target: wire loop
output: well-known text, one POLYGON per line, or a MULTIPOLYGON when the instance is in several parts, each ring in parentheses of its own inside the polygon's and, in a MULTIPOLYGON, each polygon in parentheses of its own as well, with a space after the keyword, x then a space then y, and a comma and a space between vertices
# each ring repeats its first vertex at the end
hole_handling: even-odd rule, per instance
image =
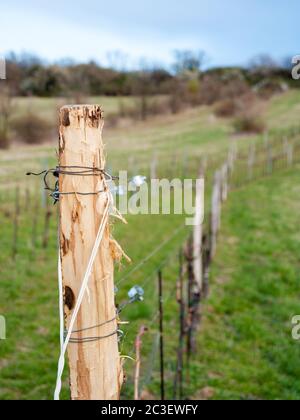
POLYGON ((25 175, 30 175, 39 176, 43 175, 44 186, 45 190, 50 191, 50 195, 54 200, 54 205, 58 202, 61 195, 83 195, 81 196, 96 195, 105 192, 105 189, 93 192, 76 192, 78 191, 63 192, 59 191, 59 181, 57 180, 55 184, 54 188, 50 187, 48 179, 50 173, 56 178, 59 178, 59 175, 87 176, 92 176, 103 175, 107 181, 118 180, 119 178, 111 175, 104 169, 99 168, 95 167, 75 166, 56 166, 56 168, 52 168, 38 172, 40 173, 29 172, 25 175))

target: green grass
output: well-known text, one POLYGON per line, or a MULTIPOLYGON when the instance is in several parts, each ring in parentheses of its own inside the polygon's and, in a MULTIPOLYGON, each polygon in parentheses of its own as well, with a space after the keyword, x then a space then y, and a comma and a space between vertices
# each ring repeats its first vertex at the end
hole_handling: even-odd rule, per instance
MULTIPOLYGON (((0 262, 1 266, 1 286, 0 313, 6 316, 8 337, 6 341, 0 341, 1 372, 0 385, 0 399, 19 399, 52 399, 59 345, 58 336, 57 255, 55 210, 53 210, 52 225, 49 248, 45 250, 41 248, 44 220, 44 210, 33 201, 26 212, 23 199, 18 246, 18 254, 15 261, 11 261, 11 253, 13 229, 11 218, 13 214, 12 204, 2 203, 6 211, 1 214, 2 233, 0 262), (37 248, 33 248, 31 240, 33 212, 38 213, 37 248)), ((171 242, 133 274, 124 280, 124 276, 135 266, 116 270, 116 283, 119 289, 116 297, 118 304, 126 300, 128 290, 136 284, 144 285, 146 302, 126 307, 122 313, 122 320, 130 320, 130 327, 124 327, 126 338, 122 345, 122 354, 131 354, 135 335, 141 323, 153 318, 157 309, 156 276, 156 268, 166 256, 170 258, 171 265, 164 273, 166 295, 174 289, 171 280, 177 272, 177 266, 171 264, 175 259, 174 252, 182 243, 186 236, 186 230, 178 232, 171 242)), ((112 229, 134 262, 138 262, 173 233, 174 229, 182 225, 183 220, 182 216, 132 216, 128 217, 129 226, 117 225, 112 229)), ((68 397, 66 378, 63 399, 68 397)), ((127 362, 128 372, 132 372, 132 362, 127 362)), ((167 315, 172 309, 172 305, 166 311, 167 315)))
POLYGON ((280 95, 272 99, 272 106, 267 109, 266 113, 267 121, 268 125, 274 128, 280 128, 283 126, 289 125, 298 124, 298 116, 300 111, 299 92, 292 90, 283 95, 280 95))
MULTIPOLYGON (((282 177, 273 178, 232 194, 224 210, 224 218, 218 254, 213 270, 211 296, 204 309, 205 316, 200 337, 199 352, 192 365, 190 386, 186 388, 186 395, 196 395, 201 388, 209 385, 215 389, 215 398, 251 397, 266 398, 298 395, 299 384, 288 370, 296 369, 297 344, 284 339, 288 333, 290 312, 296 310, 297 293, 294 282, 298 261, 295 253, 299 238, 296 223, 298 209, 295 193, 297 175, 292 172, 282 177), (283 212, 279 212, 281 195, 284 201, 283 212), (282 275, 286 281, 281 286, 277 284, 282 275), (279 329, 284 318, 286 330, 279 329), (269 338, 265 343, 262 338, 263 333, 269 338), (290 366, 287 362, 288 354, 292 361, 290 366), (278 343, 278 349, 268 343, 278 343), (287 188, 280 187, 284 181, 287 188), (287 222, 289 230, 283 229, 287 222)), ((24 176, 25 172, 55 165, 56 140, 48 144, 30 147, 15 145, 10 151, 0 151, 1 168, 0 172, 1 190, 0 220, 1 226, 0 257, 0 313, 7 317, 8 339, 0 342, 0 399, 52 399, 59 345, 58 340, 56 214, 53 208, 49 249, 43 250, 41 246, 44 222, 44 213, 40 182, 24 176), (15 184, 20 185, 22 193, 22 206, 17 258, 11 261, 13 202, 15 184), (34 213, 38 216, 37 244, 34 248, 31 242, 34 213), (26 210, 25 191, 28 186, 31 192, 30 207, 26 210)), ((216 153, 224 155, 232 141, 237 141, 240 148, 248 147, 249 142, 261 138, 254 136, 232 136, 231 121, 214 118, 211 108, 204 107, 191 110, 175 116, 163 116, 130 126, 104 130, 104 139, 107 145, 108 164, 115 173, 119 169, 129 169, 131 174, 140 172, 148 175, 151 158, 155 153, 159 161, 158 172, 160 176, 187 175, 195 176, 201 156, 216 153)), ((177 259, 178 250, 188 232, 182 231, 155 256, 124 280, 124 276, 157 246, 170 236, 174 230, 184 222, 181 216, 139 216, 128 216, 128 226, 115 224, 114 235, 134 262, 131 267, 116 268, 116 281, 119 286, 117 301, 123 302, 130 286, 145 283, 145 302, 126 307, 121 318, 130 321, 130 325, 124 328, 125 338, 121 346, 122 354, 132 354, 134 337, 141 323, 154 319, 157 307, 156 269, 163 259, 169 257, 167 268, 163 270, 165 290, 167 393, 171 396, 174 364, 176 360, 178 310, 174 295, 178 270, 177 259)), ((290 92, 271 101, 266 112, 270 128, 277 126, 278 117, 283 111, 287 117, 280 128, 287 128, 297 123, 299 92, 290 92)), ((143 349, 144 359, 142 376, 144 388, 158 396, 157 365, 151 382, 149 354, 156 349, 156 318, 145 338, 143 349)), ((50 119, 55 113, 56 99, 34 99, 38 108, 50 119)), ((131 372, 134 364, 127 360, 125 367, 129 375, 129 382, 124 387, 124 397, 132 396, 131 372)), ((62 398, 68 398, 68 381, 66 372, 62 398)), ((105 97, 112 113, 117 100, 105 97)))
MULTIPOLYGON (((14 117, 18 117, 23 115, 29 111, 47 120, 49 123, 54 124, 57 118, 57 113, 60 107, 64 106, 65 104, 74 102, 74 98, 42 98, 34 97, 30 98, 22 97, 18 97, 13 100, 13 102, 15 113, 14 117)), ((135 99, 132 97, 122 97, 118 98, 112 97, 101 96, 97 97, 90 97, 82 98, 81 100, 87 103, 92 103, 101 104, 105 111, 105 115, 108 117, 118 112, 121 104, 124 106, 129 107, 133 106, 135 99)))
POLYGON ((222 227, 217 255, 212 268, 210 297, 203 307, 204 316, 199 337, 199 360, 194 362, 191 370, 193 378, 189 393, 200 396, 199 389, 210 387, 214 389, 213 399, 300 399, 300 370, 299 366, 300 344, 291 338, 291 318, 299 313, 299 271, 300 267, 299 256, 300 237, 299 232, 299 166, 297 170, 277 175, 232 193, 224 208, 222 220, 222 227))

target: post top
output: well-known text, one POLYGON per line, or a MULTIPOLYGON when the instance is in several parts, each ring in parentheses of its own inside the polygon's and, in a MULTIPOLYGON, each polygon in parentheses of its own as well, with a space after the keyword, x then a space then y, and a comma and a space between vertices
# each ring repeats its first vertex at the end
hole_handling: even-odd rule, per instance
POLYGON ((77 120, 77 124, 81 120, 87 123, 89 122, 93 127, 99 127, 100 120, 103 120, 103 111, 100 105, 82 104, 76 105, 66 105, 60 108, 60 121, 62 125, 66 127, 70 125, 72 120, 77 120))
POLYGON ((79 109, 86 108, 90 109, 99 108, 101 109, 101 106, 98 104, 67 104, 63 106, 62 105, 61 110, 66 109, 79 109))

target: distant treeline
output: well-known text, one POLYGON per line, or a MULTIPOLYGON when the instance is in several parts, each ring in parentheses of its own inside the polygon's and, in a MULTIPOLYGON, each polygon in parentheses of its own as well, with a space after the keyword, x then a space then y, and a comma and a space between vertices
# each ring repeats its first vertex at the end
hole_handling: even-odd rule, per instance
POLYGON ((204 52, 178 51, 174 55, 174 65, 169 69, 156 66, 142 66, 137 70, 118 70, 114 67, 106 68, 94 62, 83 64, 77 64, 66 60, 57 64, 48 64, 37 57, 27 54, 20 56, 10 54, 7 58, 7 80, 0 80, 0 149, 9 147, 12 139, 16 138, 28 143, 37 143, 52 136, 54 131, 53 123, 41 116, 33 115, 29 100, 26 109, 20 116, 15 116, 14 96, 63 97, 78 103, 86 102, 89 96, 105 95, 118 97, 116 110, 110 114, 107 123, 114 128, 122 121, 127 123, 145 120, 156 115, 175 114, 190 108, 204 105, 211 106, 211 111, 218 117, 231 119, 234 132, 243 133, 261 133, 267 129, 264 114, 266 101, 274 95, 284 92, 291 88, 300 86, 299 81, 292 80, 289 60, 284 64, 279 65, 267 56, 261 56, 252 61, 248 67, 217 68, 204 70, 205 56, 204 52), (123 96, 132 96, 132 100, 124 101, 123 96))
POLYGON ((116 96, 139 95, 173 94, 175 90, 181 90, 183 82, 189 86, 189 91, 195 91, 201 83, 209 81, 212 90, 215 90, 214 84, 236 80, 240 83, 242 82, 257 89, 281 89, 292 85, 296 87, 300 84, 292 80, 290 68, 285 64, 278 65, 268 57, 261 56, 257 58, 246 68, 239 67, 210 69, 205 71, 202 70, 205 55, 203 52, 177 51, 174 58, 174 64, 171 70, 156 66, 150 66, 134 71, 105 68, 95 62, 90 62, 86 64, 78 64, 66 61, 58 64, 48 64, 39 58, 29 54, 16 55, 12 53, 7 56, 7 83, 11 89, 13 95, 24 96, 33 96, 49 97, 74 95, 78 93, 85 95, 101 95, 116 96))

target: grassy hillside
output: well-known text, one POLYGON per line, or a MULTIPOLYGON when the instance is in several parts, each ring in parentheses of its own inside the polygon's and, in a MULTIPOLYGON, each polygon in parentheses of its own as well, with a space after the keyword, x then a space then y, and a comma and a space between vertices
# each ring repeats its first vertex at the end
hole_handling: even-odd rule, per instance
MULTIPOLYGON (((16 116, 22 116, 29 110, 33 113, 47 120, 52 124, 59 108, 68 103, 72 103, 79 98, 42 98, 34 97, 30 98, 22 97, 18 97, 13 100, 16 111, 16 116)), ((98 103, 102 105, 107 117, 118 112, 121 105, 128 107, 133 106, 135 99, 134 97, 122 97, 118 98, 114 97, 101 96, 99 97, 86 97, 80 98, 80 100, 89 103, 98 103)))
MULTIPOLYGON (((211 107, 200 107, 175 115, 166 115, 151 118, 145 122, 138 122, 132 125, 113 129, 105 126, 103 136, 106 144, 108 157, 108 165, 115 171, 119 169, 133 171, 149 171, 150 162, 154 154, 158 159, 162 174, 168 169, 182 171, 182 166, 189 168, 192 160, 198 159, 204 155, 226 152, 231 142, 236 142, 240 148, 247 147, 250 141, 264 136, 233 134, 232 120, 216 118, 211 107)), ((33 146, 25 146, 21 144, 14 144, 11 150, 6 151, 0 150, 0 181, 11 182, 17 180, 21 182, 25 181, 23 175, 29 168, 36 170, 56 163, 57 135, 52 141, 45 144, 33 146)), ((284 129, 298 125, 300 94, 297 90, 275 97, 266 104, 264 114, 269 130, 284 129)), ((35 107, 44 112, 53 123, 57 117, 57 100, 60 106, 66 103, 61 99, 35 98, 31 99, 23 98, 16 100, 21 102, 20 109, 24 111, 24 107, 33 102, 35 107)), ((90 102, 100 103, 106 112, 106 104, 110 102, 109 109, 113 108, 118 106, 119 98, 90 98, 90 102)), ((109 114, 105 120, 109 120, 109 114)))
MULTIPOLYGON (((278 360, 288 352, 271 354, 267 372, 272 364, 276 367, 269 394, 261 385, 262 377, 257 387, 247 384, 248 378, 253 382, 267 355, 268 343, 278 339, 282 320, 288 313, 290 302, 282 306, 282 317, 275 313, 273 334, 268 316, 276 306, 278 297, 277 272, 287 277, 279 298, 285 293, 292 299, 296 298, 294 272, 297 263, 295 251, 298 238, 294 232, 291 240, 289 229, 296 229, 297 204, 295 200, 296 174, 291 172, 245 190, 233 193, 225 209, 223 225, 223 233, 213 274, 211 297, 204 310, 207 315, 203 323, 203 332, 200 336, 200 353, 193 365, 190 387, 186 390, 187 395, 196 394, 201 388, 209 385, 215 389, 215 397, 251 396, 260 397, 271 397, 281 388, 287 396, 294 380, 293 374, 288 376, 283 363, 278 360), (267 352, 259 354, 257 365, 250 362, 253 357, 253 340, 256 336, 255 327, 248 328, 252 308, 258 319, 266 319, 267 344, 262 343, 267 352), (230 312, 242 305, 249 312, 230 317, 230 312), (285 201, 283 212, 279 211, 281 193, 285 201), (287 188, 276 189, 284 181, 287 188), (280 377, 277 389, 272 385, 280 377), (288 221, 288 235, 283 228, 288 221), (251 263, 245 253, 252 253, 251 263), (229 305, 235 297, 236 306, 229 305), (229 390, 228 380, 234 381, 229 390), (273 226, 278 219, 278 230, 273 226), (257 255, 261 248, 265 254, 257 255), (231 298, 225 287, 230 288, 231 298), (256 205, 264 201, 266 206, 256 205), (236 344, 241 335, 241 344, 236 344), (252 366, 252 376, 248 374, 252 366), (269 308, 269 299, 273 306, 269 308)), ((56 165, 56 140, 45 145, 28 147, 16 145, 10 150, 0 152, 1 167, 0 171, 1 191, 0 217, 1 227, 0 256, 0 314, 7 315, 8 339, 0 342, 0 398, 47 399, 52 397, 58 353, 58 339, 56 210, 52 208, 50 243, 47 250, 41 249, 45 222, 45 203, 40 181, 23 176, 29 170, 36 170, 56 165), (14 262, 11 258, 13 231, 14 194, 16 184, 21 188, 21 214, 19 224, 18 253, 14 262), (26 201, 25 193, 28 186, 32 189, 30 201, 26 201), (31 239, 36 236, 36 245, 31 239)), ((151 159, 155 153, 159 161, 158 173, 162 176, 195 175, 200 157, 208 154, 225 153, 232 142, 237 141, 240 148, 246 147, 256 136, 233 136, 230 120, 217 119, 209 107, 190 110, 175 116, 158 117, 134 126, 105 130, 104 137, 107 146, 108 164, 112 170, 129 169, 131 173, 148 173, 151 159)), ((145 303, 128 306, 121 317, 132 322, 124 330, 126 335, 122 345, 122 354, 131 354, 133 339, 141 322, 151 320, 156 326, 156 285, 155 268, 168 256, 172 263, 164 273, 167 332, 168 372, 172 370, 176 358, 177 330, 177 307, 174 297, 174 281, 177 275, 177 251, 189 231, 181 230, 173 236, 175 230, 182 225, 183 217, 174 216, 128 216, 129 226, 114 225, 114 234, 133 261, 133 266, 115 271, 118 286, 117 301, 123 301, 129 288, 136 284, 145 284, 145 303), (123 277, 160 244, 172 238, 160 251, 128 277, 123 277)), ((278 127, 279 115, 286 115, 279 128, 287 128, 297 123, 300 92, 292 92, 274 99, 267 105, 266 116, 270 129, 278 127)), ((144 352, 154 351, 156 336, 154 327, 145 339, 144 352)), ((144 376, 145 387, 157 394, 157 377, 151 386, 144 376)), ((296 346, 287 340, 285 344, 293 358, 296 346)), ((173 377, 168 373, 168 393, 170 394, 173 377)), ((66 374, 63 398, 68 398, 66 374)), ((49 106, 44 101, 45 113, 51 114, 49 106)), ((126 361, 127 370, 132 371, 132 362, 126 361)), ((131 389, 130 383, 124 390, 125 396, 131 389)), ((145 374, 150 375, 150 367, 145 374)))

